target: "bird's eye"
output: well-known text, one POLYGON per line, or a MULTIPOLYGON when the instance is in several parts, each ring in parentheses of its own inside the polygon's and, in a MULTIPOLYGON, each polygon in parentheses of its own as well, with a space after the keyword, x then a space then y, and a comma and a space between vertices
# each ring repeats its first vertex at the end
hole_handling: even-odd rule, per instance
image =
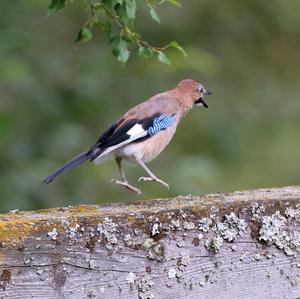
POLYGON ((200 90, 200 93, 203 93, 204 89, 202 87, 200 90))

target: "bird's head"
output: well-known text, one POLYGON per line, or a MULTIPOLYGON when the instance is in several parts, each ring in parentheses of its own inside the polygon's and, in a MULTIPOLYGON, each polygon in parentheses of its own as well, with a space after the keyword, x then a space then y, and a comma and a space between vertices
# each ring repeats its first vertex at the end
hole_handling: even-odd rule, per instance
POLYGON ((191 109, 194 106, 201 106, 207 108, 209 108, 207 104, 204 100, 204 96, 211 95, 212 93, 204 88, 204 86, 200 83, 194 80, 190 79, 187 79, 180 81, 176 88, 178 92, 181 96, 181 100, 183 104, 191 109))

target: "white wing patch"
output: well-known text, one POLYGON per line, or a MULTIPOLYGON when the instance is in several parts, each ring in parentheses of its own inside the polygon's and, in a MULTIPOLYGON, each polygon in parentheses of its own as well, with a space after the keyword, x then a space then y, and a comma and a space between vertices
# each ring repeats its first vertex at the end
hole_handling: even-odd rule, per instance
POLYGON ((133 137, 139 134, 144 132, 145 131, 142 126, 143 125, 137 124, 135 124, 131 129, 127 131, 127 134, 131 136, 129 137, 133 137))
POLYGON ((145 137, 148 133, 142 127, 142 125, 138 124, 136 124, 129 130, 125 133, 131 136, 126 140, 120 143, 110 147, 105 150, 94 160, 95 164, 99 164, 106 158, 105 156, 112 154, 113 151, 132 142, 137 139, 145 137))

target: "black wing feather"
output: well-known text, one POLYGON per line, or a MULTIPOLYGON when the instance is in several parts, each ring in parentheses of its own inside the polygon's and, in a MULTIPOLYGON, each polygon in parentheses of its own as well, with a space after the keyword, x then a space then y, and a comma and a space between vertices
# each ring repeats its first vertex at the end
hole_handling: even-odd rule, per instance
POLYGON ((130 138, 130 135, 126 133, 135 125, 138 124, 142 125, 143 129, 146 130, 153 124, 153 120, 160 114, 156 114, 152 116, 147 118, 141 119, 132 119, 126 122, 119 128, 108 138, 107 139, 103 145, 106 148, 116 145, 130 138))
MULTIPOLYGON (((157 113, 152 116, 142 119, 131 119, 123 124, 121 127, 117 128, 119 121, 114 124, 101 135, 97 141, 96 144, 91 147, 90 151, 94 151, 95 155, 90 159, 92 160, 96 159, 104 150, 110 147, 118 144, 130 138, 130 135, 126 133, 136 124, 142 125, 143 129, 146 130, 153 124, 153 120, 161 114, 157 113)), ((139 142, 151 137, 147 136, 140 139, 133 141, 135 142, 139 142)))

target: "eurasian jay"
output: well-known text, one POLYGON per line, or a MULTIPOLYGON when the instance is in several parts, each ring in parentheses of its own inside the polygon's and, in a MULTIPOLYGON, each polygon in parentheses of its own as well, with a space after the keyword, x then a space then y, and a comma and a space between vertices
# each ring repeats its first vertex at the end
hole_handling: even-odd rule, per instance
POLYGON ((121 164, 122 159, 139 164, 147 173, 149 177, 140 177, 138 182, 145 181, 154 181, 159 183, 168 188, 168 184, 156 176, 145 164, 157 157, 169 143, 172 138, 181 119, 195 106, 209 107, 202 97, 212 94, 198 82, 190 79, 184 79, 174 89, 155 95, 146 101, 132 108, 126 113, 101 135, 95 144, 87 151, 80 154, 59 168, 45 179, 44 183, 49 183, 62 173, 86 161, 93 161, 97 164, 109 157, 114 157, 120 173, 121 180, 113 179, 112 182, 121 185, 138 194, 141 194, 141 190, 129 184, 127 180, 121 164))

